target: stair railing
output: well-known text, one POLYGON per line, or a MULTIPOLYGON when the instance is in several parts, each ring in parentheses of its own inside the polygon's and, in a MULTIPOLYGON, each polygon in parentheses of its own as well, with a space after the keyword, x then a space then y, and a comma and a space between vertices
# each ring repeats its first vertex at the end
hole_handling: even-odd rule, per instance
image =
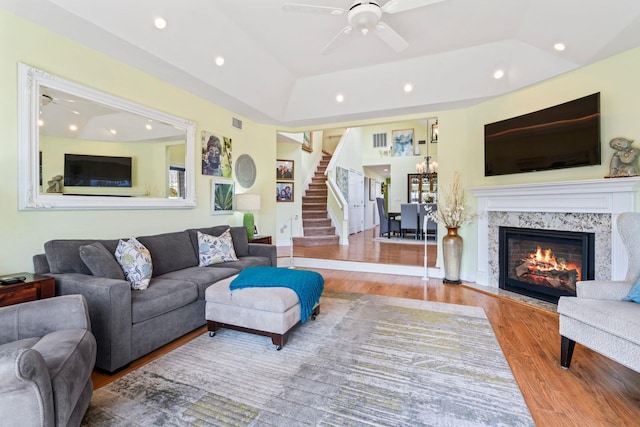
POLYGON ((328 214, 336 228, 336 234, 339 236, 341 245, 348 245, 349 226, 348 203, 332 178, 328 177, 327 176, 326 185, 328 189, 327 206, 328 214))
POLYGON ((348 127, 337 145, 325 172, 326 180, 326 184, 328 189, 327 206, 328 214, 335 226, 336 232, 340 239, 340 245, 348 245, 349 227, 348 203, 339 189, 334 178, 335 174, 330 173, 335 167, 338 158, 346 141, 346 138, 350 131, 348 127))

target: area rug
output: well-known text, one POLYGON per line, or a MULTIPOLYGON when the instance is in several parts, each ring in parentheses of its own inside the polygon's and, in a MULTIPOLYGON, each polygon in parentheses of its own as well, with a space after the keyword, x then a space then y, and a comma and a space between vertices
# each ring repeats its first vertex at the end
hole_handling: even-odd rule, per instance
POLYGON ((277 352, 269 338, 223 329, 213 337, 204 334, 158 359, 95 391, 90 407, 83 422, 84 426, 191 426, 195 425, 242 426, 534 426, 532 418, 482 308, 361 294, 325 292, 321 300, 321 312, 315 321, 310 320, 296 329, 283 349, 277 352))
MULTIPOLYGON (((376 237, 372 240, 375 242, 384 243, 393 243, 408 244, 415 245, 424 246, 424 240, 417 240, 412 237, 408 237, 404 238, 391 236, 391 238, 385 237, 376 237)), ((437 245, 437 240, 427 240, 427 245, 437 245)))

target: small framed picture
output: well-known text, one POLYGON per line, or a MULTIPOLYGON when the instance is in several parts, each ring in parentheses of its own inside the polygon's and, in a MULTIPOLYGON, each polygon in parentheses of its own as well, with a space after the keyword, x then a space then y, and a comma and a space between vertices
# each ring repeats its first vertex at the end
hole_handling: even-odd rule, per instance
POLYGON ((226 214, 230 214, 234 212, 234 188, 235 184, 233 180, 225 179, 213 179, 211 187, 211 215, 226 214))
POLYGON ((294 160, 276 160, 276 180, 294 180, 294 160))
POLYGON ((311 152, 313 151, 313 143, 312 139, 313 137, 313 133, 309 131, 305 132, 303 132, 303 138, 302 149, 306 151, 311 152))
POLYGON ((438 141, 438 125, 437 123, 431 125, 431 143, 437 143, 438 141))
POLYGON ((276 202, 294 202, 294 182, 276 182, 276 202))
POLYGON ((376 197, 376 180, 372 178, 370 178, 369 181, 369 199, 370 201, 374 201, 376 197))

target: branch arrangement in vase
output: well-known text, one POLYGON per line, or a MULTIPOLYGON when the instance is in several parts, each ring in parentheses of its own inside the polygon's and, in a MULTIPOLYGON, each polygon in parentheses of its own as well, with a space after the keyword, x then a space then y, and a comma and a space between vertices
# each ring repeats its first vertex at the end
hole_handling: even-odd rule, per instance
POLYGON ((448 188, 443 191, 439 191, 437 207, 437 211, 430 213, 431 219, 442 224, 447 228, 457 228, 472 221, 476 215, 468 207, 465 202, 465 193, 460 181, 460 175, 456 170, 452 184, 448 188))

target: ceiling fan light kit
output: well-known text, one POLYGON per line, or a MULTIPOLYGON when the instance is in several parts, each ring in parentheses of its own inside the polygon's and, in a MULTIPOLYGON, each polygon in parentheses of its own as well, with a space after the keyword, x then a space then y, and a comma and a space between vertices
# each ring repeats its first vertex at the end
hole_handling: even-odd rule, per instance
POLYGON ((379 5, 372 3, 358 3, 351 8, 348 14, 348 19, 350 26, 365 35, 369 32, 368 31, 375 28, 380 20, 382 15, 382 11, 379 5))

